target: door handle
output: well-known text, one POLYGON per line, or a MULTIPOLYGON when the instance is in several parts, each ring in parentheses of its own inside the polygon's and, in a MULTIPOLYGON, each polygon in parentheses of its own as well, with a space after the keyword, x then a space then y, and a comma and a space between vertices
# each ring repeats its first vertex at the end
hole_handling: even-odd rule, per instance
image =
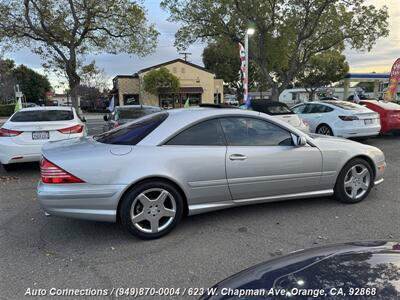
POLYGON ((240 154, 233 154, 229 156, 229 159, 233 161, 234 160, 246 160, 247 158, 247 156, 240 154))

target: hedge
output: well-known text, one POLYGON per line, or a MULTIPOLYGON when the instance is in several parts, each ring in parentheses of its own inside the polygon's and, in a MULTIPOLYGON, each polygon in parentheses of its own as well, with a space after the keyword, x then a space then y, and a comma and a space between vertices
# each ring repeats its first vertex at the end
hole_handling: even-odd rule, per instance
POLYGON ((15 108, 15 104, 8 104, 4 105, 0 105, 0 117, 7 117, 11 116, 14 112, 15 108))

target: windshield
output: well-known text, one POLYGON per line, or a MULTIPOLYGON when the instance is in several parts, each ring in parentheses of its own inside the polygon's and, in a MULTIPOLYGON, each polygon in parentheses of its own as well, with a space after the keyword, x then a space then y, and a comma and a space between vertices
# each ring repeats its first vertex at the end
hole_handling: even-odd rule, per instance
POLYGON ((164 112, 160 113, 147 116, 143 117, 112 130, 96 136, 94 137, 98 142, 106 144, 129 145, 135 145, 139 142, 144 138, 156 128, 168 117, 168 113, 164 112))
POLYGON ((10 121, 13 122, 39 122, 60 121, 64 121, 73 120, 74 116, 72 110, 32 110, 30 111, 20 111, 14 114, 10 121))

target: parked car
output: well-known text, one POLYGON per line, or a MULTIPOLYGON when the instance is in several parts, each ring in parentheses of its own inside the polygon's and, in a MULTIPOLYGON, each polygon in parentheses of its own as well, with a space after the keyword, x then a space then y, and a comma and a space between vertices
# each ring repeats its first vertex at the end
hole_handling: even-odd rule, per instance
POLYGON ((22 102, 22 107, 24 108, 37 107, 40 106, 35 103, 27 102, 22 102))
POLYGON ((296 252, 264 262, 240 272, 216 284, 211 288, 205 289, 201 300, 255 299, 326 299, 330 300, 345 299, 384 299, 388 300, 397 299, 400 294, 400 285, 398 284, 400 276, 400 243, 380 241, 354 242, 308 249, 296 252), (237 296, 241 293, 241 297, 237 296))
MULTIPOLYGON (((359 99, 362 100, 372 100, 367 96, 362 94, 358 94, 359 99)), ((351 95, 346 99, 349 101, 354 101, 354 94, 352 95, 351 95)))
POLYGON ((107 122, 103 129, 104 132, 120 126, 124 124, 144 116, 153 113, 161 111, 160 107, 153 106, 135 105, 128 105, 124 106, 120 106, 116 107, 112 113, 108 114, 103 117, 104 121, 107 122))
POLYGON ((340 99, 334 96, 323 96, 325 97, 320 97, 319 99, 320 101, 324 101, 331 100, 340 101, 340 99))
POLYGON ((85 136, 87 132, 84 118, 80 118, 74 108, 50 107, 33 107, 31 108, 25 108, 13 114, 3 125, 0 129, 0 160, 4 169, 9 170, 14 163, 38 161, 41 159, 41 148, 46 142, 85 136))
POLYGON ((305 132, 309 132, 309 126, 294 112, 284 103, 276 101, 266 100, 251 100, 249 109, 245 104, 240 106, 241 109, 248 109, 268 114, 269 115, 277 117, 300 130, 305 132))
POLYGON ((400 105, 392 102, 388 102, 372 100, 361 100, 360 104, 364 105, 371 110, 375 111, 380 115, 381 127, 380 134, 392 133, 395 135, 400 135, 400 105))
POLYGON ((335 136, 347 138, 364 138, 378 135, 381 129, 379 114, 361 105, 345 101, 332 101, 314 102, 310 102, 297 105, 292 108, 295 113, 299 114, 301 118, 305 120, 309 126, 311 131, 319 134, 335 136))
POLYGON ((282 200, 335 195, 338 200, 347 203, 359 202, 366 198, 373 186, 382 182, 386 164, 383 152, 377 148, 348 140, 316 135, 310 136, 281 120, 272 116, 248 110, 200 107, 165 111, 146 116, 97 136, 45 144, 42 150, 41 177, 37 192, 40 204, 47 214, 93 220, 114 222, 118 219, 133 235, 145 239, 157 238, 169 233, 184 215, 192 215, 235 206, 282 200))

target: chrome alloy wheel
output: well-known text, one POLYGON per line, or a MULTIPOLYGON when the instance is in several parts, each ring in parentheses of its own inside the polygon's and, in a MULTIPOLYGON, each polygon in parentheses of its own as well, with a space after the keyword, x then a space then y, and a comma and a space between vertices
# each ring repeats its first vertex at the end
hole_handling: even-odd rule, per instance
POLYGON ((356 200, 361 198, 368 192, 371 182, 371 176, 370 172, 367 167, 361 164, 357 164, 350 168, 347 173, 344 180, 344 188, 347 195, 351 198, 356 200))
POLYGON ((173 196, 167 190, 160 188, 151 188, 140 193, 133 201, 130 212, 131 220, 134 226, 139 230, 145 233, 157 233, 167 228, 174 220, 176 213, 176 202, 173 196))
POLYGON ((327 135, 332 136, 332 133, 330 128, 326 126, 320 126, 322 127, 318 128, 318 132, 316 133, 323 135, 327 135))

